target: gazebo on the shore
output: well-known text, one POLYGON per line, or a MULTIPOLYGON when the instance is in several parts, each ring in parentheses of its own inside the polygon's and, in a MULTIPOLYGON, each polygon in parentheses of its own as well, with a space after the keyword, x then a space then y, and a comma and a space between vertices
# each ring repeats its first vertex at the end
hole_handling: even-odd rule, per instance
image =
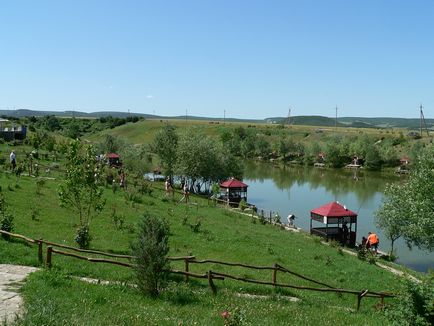
POLYGON ((238 203, 242 200, 245 200, 247 203, 247 189, 248 185, 236 179, 232 178, 225 181, 220 184, 220 199, 226 200, 229 204, 232 203, 238 203))
POLYGON ((311 210, 310 233, 316 235, 323 237, 328 241, 329 239, 334 240, 351 247, 355 247, 357 227, 357 214, 339 203, 340 202, 331 202, 315 209, 311 210), (316 227, 312 227, 313 221, 326 226, 316 227))
POLYGON ((120 157, 118 154, 114 153, 107 153, 106 156, 107 162, 110 167, 121 167, 122 165, 121 160, 120 162, 120 157))

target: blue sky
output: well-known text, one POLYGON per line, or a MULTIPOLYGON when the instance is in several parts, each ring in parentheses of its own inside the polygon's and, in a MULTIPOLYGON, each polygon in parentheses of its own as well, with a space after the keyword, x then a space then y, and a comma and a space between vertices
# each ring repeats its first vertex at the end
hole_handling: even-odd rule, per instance
POLYGON ((283 1, 206 1, 146 1, 72 0, 68 1, 0 0, 0 109, 71 110, 90 112, 95 111, 126 111, 164 115, 192 115, 222 117, 225 109, 227 117, 248 118, 262 118, 287 115, 290 106, 293 115, 313 115, 334 116, 337 104, 339 116, 363 116, 418 117, 418 106, 423 104, 426 119, 434 117, 434 1, 353 0, 283 1))

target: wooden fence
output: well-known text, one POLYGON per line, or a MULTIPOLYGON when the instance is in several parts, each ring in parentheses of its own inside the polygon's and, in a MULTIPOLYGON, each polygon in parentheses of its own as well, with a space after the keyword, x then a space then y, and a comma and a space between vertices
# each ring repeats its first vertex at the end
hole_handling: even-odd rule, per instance
MULTIPOLYGON (((394 297, 393 293, 372 291, 367 289, 359 291, 350 289, 337 288, 325 283, 292 271, 276 263, 272 266, 259 266, 208 259, 202 260, 197 260, 195 256, 184 256, 180 257, 166 257, 171 261, 184 261, 184 270, 170 269, 168 273, 184 275, 185 282, 191 278, 207 279, 211 290, 214 294, 218 291, 213 280, 221 280, 230 279, 243 282, 276 287, 322 292, 345 293, 357 296, 356 306, 356 310, 359 310, 362 297, 379 298, 384 305, 384 299, 394 297), (257 270, 266 270, 271 271, 271 281, 267 281, 235 276, 230 274, 209 270, 203 273, 194 273, 190 271, 190 264, 208 264, 229 266, 257 270), (277 282, 278 271, 280 273, 288 274, 323 287, 316 287, 296 285, 277 282)), ((43 254, 43 245, 46 244, 46 254, 45 265, 49 268, 52 266, 53 254, 62 255, 88 261, 94 263, 105 263, 132 268, 135 266, 131 262, 135 257, 133 256, 116 254, 93 250, 89 250, 81 249, 40 239, 34 239, 21 235, 0 230, 0 234, 20 239, 32 244, 38 244, 38 258, 40 263, 44 263, 43 254), (128 260, 128 262, 110 259, 89 257, 66 251, 54 248, 62 248, 77 252, 84 253, 101 255, 109 257, 128 260)))

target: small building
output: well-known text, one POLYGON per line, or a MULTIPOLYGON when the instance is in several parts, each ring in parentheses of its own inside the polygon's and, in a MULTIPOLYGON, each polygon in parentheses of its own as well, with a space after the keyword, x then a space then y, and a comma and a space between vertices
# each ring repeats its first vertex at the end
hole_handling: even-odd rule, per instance
POLYGON ((220 184, 220 194, 219 198, 224 200, 228 202, 228 204, 236 204, 243 200, 247 201, 247 189, 248 185, 236 179, 232 178, 225 181, 220 184))
POLYGON ((400 159, 400 163, 399 167, 395 170, 395 173, 400 174, 409 174, 410 172, 410 159, 406 156, 405 156, 400 159))
POLYGON ((21 141, 25 139, 27 134, 27 130, 26 126, 22 125, 18 126, 14 125, 7 127, 5 125, 10 124, 9 120, 0 118, 0 137, 7 141, 19 140, 21 141))
POLYGON ((111 167, 121 167, 122 165, 121 160, 120 162, 120 157, 118 154, 114 153, 108 153, 107 155, 106 153, 107 164, 111 167))
POLYGON ((316 162, 314 162, 314 167, 325 167, 325 160, 326 154, 323 152, 319 152, 316 158, 316 162))
POLYGON ((310 230, 310 234, 321 236, 327 240, 334 240, 351 247, 355 247, 357 227, 357 214, 344 206, 337 202, 331 202, 318 208, 311 210, 310 230), (323 224, 319 227, 313 227, 313 222, 323 224))
POLYGON ((400 160, 400 164, 403 166, 405 166, 409 165, 410 161, 409 157, 407 156, 403 156, 400 160))

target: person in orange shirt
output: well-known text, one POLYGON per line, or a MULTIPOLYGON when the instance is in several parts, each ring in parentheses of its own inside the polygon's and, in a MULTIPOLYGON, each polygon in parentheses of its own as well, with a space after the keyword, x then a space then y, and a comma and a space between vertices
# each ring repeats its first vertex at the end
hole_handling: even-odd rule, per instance
POLYGON ((366 243, 366 248, 368 249, 372 248, 376 251, 374 252, 377 253, 378 243, 379 245, 379 239, 377 235, 374 233, 370 232, 369 231, 368 236, 366 243))

